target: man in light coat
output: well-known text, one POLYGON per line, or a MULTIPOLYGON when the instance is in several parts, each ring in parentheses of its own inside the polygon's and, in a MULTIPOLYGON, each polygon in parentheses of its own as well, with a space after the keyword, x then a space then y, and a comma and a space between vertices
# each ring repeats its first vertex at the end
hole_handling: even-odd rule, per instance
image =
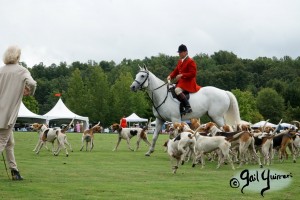
POLYGON ((18 170, 15 158, 14 151, 14 144, 15 146, 13 131, 14 126, 16 122, 20 106, 23 96, 33 95, 35 91, 36 87, 36 83, 31 76, 30 72, 25 68, 18 64, 20 59, 21 53, 21 49, 16 46, 10 46, 5 52, 3 57, 3 61, 6 66, 0 67, 0 153, 2 153, 5 148, 6 154, 6 159, 11 170, 12 180, 21 180, 23 179, 18 170))

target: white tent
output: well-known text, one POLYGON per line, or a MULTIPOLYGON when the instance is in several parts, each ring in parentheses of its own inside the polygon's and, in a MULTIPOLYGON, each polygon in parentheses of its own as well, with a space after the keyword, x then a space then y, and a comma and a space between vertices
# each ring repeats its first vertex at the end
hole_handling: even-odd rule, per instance
POLYGON ((266 126, 270 126, 275 128, 278 126, 272 123, 268 122, 267 123, 266 122, 267 121, 261 121, 257 123, 256 123, 251 126, 253 128, 259 128, 264 126, 265 124, 265 122, 266 124, 266 126))
POLYGON ((280 123, 281 127, 286 128, 292 128, 296 129, 298 128, 294 125, 287 123, 281 123, 281 125, 280 123))
POLYGON ((35 122, 40 122, 45 123, 46 119, 44 116, 36 114, 32 112, 25 106, 23 102, 21 102, 20 108, 18 114, 18 118, 26 118, 36 120, 35 122))
POLYGON ((137 115, 134 113, 131 114, 131 115, 125 118, 127 122, 147 122, 148 120, 149 119, 141 118, 137 115))
POLYGON ((129 126, 130 128, 130 123, 133 122, 147 122, 148 120, 144 118, 140 118, 139 116, 134 113, 131 114, 131 115, 125 118, 127 122, 128 124, 129 122, 129 126))
POLYGON ((83 121, 84 125, 84 129, 88 129, 89 123, 89 118, 78 115, 74 113, 68 109, 60 98, 54 107, 47 113, 43 115, 47 120, 47 123, 48 125, 50 120, 61 119, 73 119, 79 121, 83 121))

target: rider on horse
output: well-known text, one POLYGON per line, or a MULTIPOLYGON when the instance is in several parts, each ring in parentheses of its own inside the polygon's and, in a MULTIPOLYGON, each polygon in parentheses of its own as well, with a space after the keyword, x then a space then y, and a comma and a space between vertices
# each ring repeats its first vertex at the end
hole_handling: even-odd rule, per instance
POLYGON ((186 91, 190 93, 194 93, 198 91, 201 88, 196 82, 197 67, 195 62, 188 55, 188 51, 186 46, 182 44, 182 45, 179 46, 178 51, 180 59, 178 62, 176 67, 167 78, 169 80, 176 78, 175 79, 177 83, 176 84, 175 92, 177 96, 179 101, 183 104, 184 108, 183 112, 181 114, 191 113, 192 111, 191 107, 188 100, 183 92, 186 91))

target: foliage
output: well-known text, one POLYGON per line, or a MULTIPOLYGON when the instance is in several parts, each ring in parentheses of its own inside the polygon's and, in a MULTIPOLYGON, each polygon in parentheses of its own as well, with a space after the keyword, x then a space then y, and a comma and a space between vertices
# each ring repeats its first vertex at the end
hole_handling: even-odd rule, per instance
POLYGON ((133 81, 131 74, 127 72, 128 73, 121 73, 115 83, 111 88, 111 97, 110 101, 111 109, 111 114, 113 119, 118 119, 113 122, 119 122, 119 120, 123 115, 127 116, 134 112, 139 114, 140 116, 144 116, 147 112, 147 107, 149 107, 148 103, 144 95, 137 93, 130 92, 130 86, 133 81))
POLYGON ((81 76, 81 72, 79 69, 75 69, 71 75, 69 82, 68 89, 66 93, 66 106, 75 113, 79 115, 84 116, 87 114, 86 112, 91 104, 90 105, 91 97, 89 91, 90 89, 86 87, 81 76))
POLYGON ((27 108, 33 112, 35 113, 39 113, 39 110, 38 103, 34 97, 32 96, 24 96, 22 100, 24 104, 26 107, 27 108))
POLYGON ((263 119, 262 115, 259 112, 257 108, 255 97, 253 96, 251 92, 247 91, 244 92, 238 89, 234 90, 232 90, 232 92, 236 97, 239 104, 239 107, 241 119, 250 122, 254 122, 254 123, 263 119))
MULTIPOLYGON (((151 103, 144 92, 133 93, 128 89, 135 76, 140 66, 146 65, 149 70, 162 80, 166 80, 166 78, 176 65, 179 58, 178 56, 171 56, 161 53, 156 56, 146 57, 142 60, 138 59, 134 60, 124 58, 118 65, 112 61, 102 61, 98 62, 90 60, 86 63, 74 62, 69 65, 63 61, 58 65, 54 64, 47 66, 41 63, 28 68, 31 72, 38 85, 33 99, 29 98, 25 100, 32 111, 38 114, 45 114, 54 106, 58 99, 54 94, 57 93, 62 93, 62 98, 68 107, 74 112, 80 115, 87 116, 94 122, 100 121, 107 125, 118 121, 121 116, 135 112, 143 118, 148 118, 152 117, 151 103), (30 102, 36 100, 38 104, 37 109, 32 102, 32 106, 30 102)), ((271 116, 277 120, 278 118, 291 119, 299 116, 300 88, 300 57, 293 59, 288 56, 281 58, 272 57, 274 58, 261 57, 254 59, 242 59, 233 53, 222 50, 211 55, 201 53, 197 54, 193 57, 197 65, 198 70, 197 77, 198 84, 202 86, 214 86, 226 90, 241 90, 237 93, 243 119, 248 119, 255 122, 262 118, 266 119, 270 117, 268 109, 275 104, 270 105, 270 101, 277 101, 277 100, 259 97, 258 93, 266 88, 272 88, 277 94, 272 91, 271 95, 280 96, 279 104, 280 110, 273 109, 271 116), (287 110, 282 109, 283 105, 287 110)), ((267 93, 262 96, 268 96, 267 93)))
POLYGON ((257 100, 257 106, 259 111, 266 119, 270 119, 270 121, 277 122, 279 122, 281 118, 282 120, 284 108, 284 100, 274 89, 268 88, 264 88, 258 93, 257 100))

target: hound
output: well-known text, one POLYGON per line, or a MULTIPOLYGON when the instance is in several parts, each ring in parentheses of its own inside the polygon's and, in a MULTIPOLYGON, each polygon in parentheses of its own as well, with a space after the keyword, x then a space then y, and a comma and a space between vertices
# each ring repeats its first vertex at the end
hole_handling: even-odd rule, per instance
POLYGON ((167 150, 168 154, 170 157, 173 173, 175 174, 178 168, 179 163, 181 162, 182 166, 184 163, 184 159, 189 150, 191 150, 194 155, 195 149, 195 145, 196 141, 195 137, 192 133, 188 132, 181 132, 177 137, 173 139, 169 139, 167 145, 167 150), (175 157, 176 163, 177 164, 173 165, 172 162, 175 157))
POLYGON ((203 136, 198 133, 196 133, 195 157, 194 159, 193 166, 194 168, 197 163, 195 162, 197 161, 201 158, 202 169, 205 165, 204 153, 209 153, 218 149, 219 158, 218 161, 217 170, 220 166, 220 165, 224 163, 224 159, 227 158, 227 159, 231 165, 232 169, 234 170, 235 168, 231 159, 229 155, 231 145, 230 142, 226 141, 225 137, 223 136, 217 136, 211 137, 207 136, 203 136))
POLYGON ((66 156, 68 157, 69 155, 67 149, 65 145, 69 146, 70 150, 73 152, 72 148, 70 144, 67 140, 67 137, 65 133, 73 122, 73 119, 72 122, 67 126, 62 129, 58 128, 59 129, 48 128, 48 126, 44 124, 40 124, 36 123, 32 124, 32 129, 38 131, 39 135, 39 139, 37 144, 34 150, 36 154, 39 154, 40 150, 44 144, 45 146, 47 141, 48 142, 52 143, 52 151, 55 156, 57 156, 62 148, 65 149, 66 156), (57 139, 58 146, 56 150, 54 150, 54 141, 57 139))
POLYGON ((274 134, 274 128, 267 126, 264 128, 264 132, 260 131, 263 129, 258 129, 258 130, 254 132, 255 145, 258 150, 263 156, 263 164, 270 165, 273 155, 273 139, 275 135, 274 134))
POLYGON ((191 124, 190 127, 192 130, 196 130, 200 125, 201 127, 200 119, 195 118, 191 118, 190 120, 191 124))
MULTIPOLYGON (((37 153, 39 153, 39 152, 42 147, 40 147, 42 144, 44 140, 45 142, 47 134, 44 134, 45 130, 49 127, 45 124, 41 124, 35 123, 30 126, 33 130, 38 131, 39 135, 39 139, 34 149, 32 150, 37 153), (38 148, 40 150, 37 152, 38 148)), ((52 141, 53 141, 53 142, 51 142, 52 144, 52 152, 54 152, 54 144, 54 140, 57 138, 55 136, 54 139, 50 139, 49 137, 49 141, 52 141)), ((48 150, 49 150, 47 146, 46 141, 43 146, 48 150)))
POLYGON ((121 139, 125 139, 127 141, 128 147, 131 151, 133 151, 135 150, 131 148, 130 143, 130 139, 136 135, 137 136, 136 151, 139 149, 139 146, 141 139, 149 146, 152 144, 148 141, 147 134, 147 128, 123 128, 118 124, 116 123, 111 126, 111 130, 119 132, 118 133, 118 140, 116 145, 113 151, 116 151, 121 141, 121 139))
POLYGON ((290 149, 291 153, 293 157, 293 162, 296 163, 296 156, 294 148, 293 142, 296 137, 296 134, 297 132, 289 130, 287 130, 275 135, 275 137, 273 139, 273 148, 278 149, 279 149, 279 158, 280 162, 283 162, 283 158, 288 159, 288 153, 287 153, 286 149, 287 145, 290 149))
POLYGON ((293 144, 296 156, 296 157, 300 157, 299 156, 300 151, 299 153, 300 145, 300 133, 298 133, 300 132, 296 133, 295 140, 294 138, 293 144))
POLYGON ((261 168, 262 168, 262 164, 260 158, 256 152, 254 144, 255 141, 252 133, 248 131, 244 131, 248 129, 247 128, 246 126, 245 129, 239 130, 235 132, 223 132, 219 129, 216 126, 213 122, 209 122, 206 126, 207 126, 207 131, 209 132, 214 136, 225 136, 227 141, 231 142, 232 147, 239 146, 239 148, 240 168, 245 162, 248 149, 250 150, 252 154, 256 159, 261 168))
POLYGON ((102 128, 99 124, 101 123, 99 121, 98 124, 97 124, 90 129, 88 129, 83 132, 82 139, 82 146, 80 150, 81 152, 84 146, 84 141, 86 144, 86 152, 87 150, 87 149, 90 142, 90 150, 88 151, 92 151, 92 150, 94 146, 94 132, 99 132, 103 129, 102 128))

